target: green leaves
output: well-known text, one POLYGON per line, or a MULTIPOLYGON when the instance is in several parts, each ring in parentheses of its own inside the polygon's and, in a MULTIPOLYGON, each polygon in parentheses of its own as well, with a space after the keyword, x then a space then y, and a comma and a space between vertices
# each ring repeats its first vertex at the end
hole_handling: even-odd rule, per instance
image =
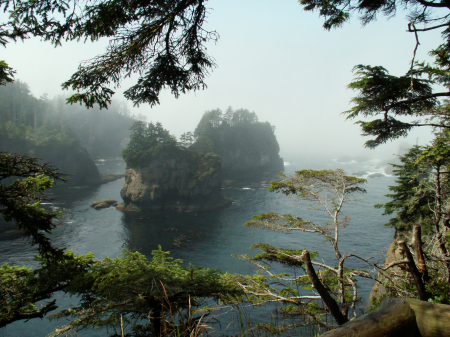
MULTIPOLYGON (((5 61, 1 60, 0 61, 0 85, 5 85, 14 81, 14 79, 13 79, 15 71, 10 67, 8 65, 5 61)), ((1 43, 1 38, 0 41, 1 43)))
POLYGON ((191 265, 183 267, 183 261, 171 258, 168 252, 163 251, 160 247, 152 252, 153 260, 148 260, 145 256, 137 252, 127 251, 122 255, 114 259, 108 258, 94 263, 90 270, 73 281, 68 289, 71 293, 82 296, 83 300, 80 306, 54 315, 53 318, 72 317, 72 321, 65 327, 54 332, 53 336, 58 336, 72 329, 79 329, 90 326, 95 328, 104 327, 117 327, 121 316, 129 318, 123 323, 133 325, 147 321, 150 316, 154 325, 157 320, 162 320, 161 311, 175 312, 179 309, 187 309, 191 307, 199 307, 209 299, 219 300, 229 296, 236 296, 242 293, 234 284, 230 275, 221 273, 217 270, 204 268, 191 265))
POLYGON ((433 93, 430 80, 414 78, 409 74, 399 77, 390 75, 386 69, 378 66, 372 67, 373 66, 358 65, 354 69, 357 79, 349 84, 347 87, 360 93, 350 101, 356 105, 349 110, 342 113, 347 115, 347 119, 352 119, 360 116, 369 117, 383 115, 383 118, 377 119, 370 121, 361 121, 355 122, 361 126, 364 136, 375 136, 375 139, 366 142, 366 147, 373 148, 390 140, 405 136, 415 126, 419 125, 419 121, 409 122, 403 122, 397 119, 401 116, 420 117, 437 106, 438 102, 436 97, 433 93))
POLYGON ((11 9, 9 19, 5 20, 0 33, 0 44, 6 45, 9 41, 37 36, 49 41, 56 46, 67 40, 97 41, 102 38, 110 38, 109 44, 104 54, 82 63, 77 71, 62 85, 64 89, 71 89, 78 92, 67 99, 69 103, 79 103, 91 108, 96 102, 101 108, 105 108, 110 104, 114 89, 120 86, 123 79, 137 73, 140 77, 135 85, 125 91, 125 96, 136 105, 148 102, 151 106, 159 103, 159 94, 164 88, 168 87, 176 98, 183 93, 207 88, 204 79, 215 66, 214 60, 207 54, 205 45, 210 41, 218 41, 218 33, 202 28, 208 12, 202 0, 148 1, 125 1, 121 0, 72 2, 68 0, 19 1, 1 0, 0 4, 1 10, 11 9))
POLYGON ((0 206, 1 204, 0 213, 6 221, 13 221, 18 229, 23 231, 23 235, 31 240, 31 244, 37 244, 40 255, 45 256, 49 254, 57 256, 62 254, 62 250, 52 246, 46 233, 50 233, 54 226, 52 221, 58 216, 58 213, 49 213, 40 207, 40 201, 44 200, 42 193, 53 185, 53 179, 58 180, 64 180, 62 175, 56 172, 47 164, 41 165, 37 164, 37 159, 21 156, 0 153, 0 206), (12 183, 5 184, 6 178, 15 179, 12 183))
POLYGON ((50 299, 55 291, 66 289, 72 280, 78 278, 85 273, 93 262, 93 258, 92 254, 77 256, 69 251, 57 260, 52 257, 37 257, 40 267, 34 270, 30 268, 14 266, 3 264, 0 268, 0 328, 18 320, 29 319, 40 317, 43 318, 47 313, 57 309, 56 300, 51 300, 37 307, 36 303, 40 301, 50 299))
POLYGON ((122 152, 123 157, 128 166, 132 167, 148 165, 151 161, 158 159, 165 159, 174 157, 175 154, 180 154, 183 152, 179 148, 175 137, 173 136, 159 123, 154 124, 137 121, 132 126, 130 129, 132 132, 130 141, 127 146, 122 152))

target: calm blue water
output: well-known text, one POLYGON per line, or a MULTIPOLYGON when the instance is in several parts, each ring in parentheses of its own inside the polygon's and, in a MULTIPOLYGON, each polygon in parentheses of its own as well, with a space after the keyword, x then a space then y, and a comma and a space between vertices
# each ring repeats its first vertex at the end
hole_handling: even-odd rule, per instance
MULTIPOLYGON (((255 270, 252 266, 231 256, 233 254, 256 254, 248 248, 254 243, 261 242, 284 248, 304 248, 320 252, 320 258, 329 261, 334 255, 322 238, 313 234, 296 232, 291 234, 275 233, 262 230, 251 230, 244 227, 244 222, 251 219, 252 215, 270 211, 295 214, 306 220, 329 221, 323 212, 309 211, 298 208, 299 202, 278 194, 270 193, 265 189, 231 188, 222 190, 224 196, 234 201, 232 206, 224 210, 206 213, 165 216, 153 214, 134 216, 126 215, 112 208, 96 211, 88 206, 94 201, 105 198, 120 200, 120 191, 125 179, 121 179, 95 188, 71 188, 53 193, 54 201, 48 206, 63 212, 60 224, 53 233, 53 240, 58 245, 66 247, 79 255, 92 251, 99 260, 107 256, 115 257, 123 252, 123 249, 136 250, 148 256, 160 244, 164 250, 170 250, 173 257, 182 259, 187 262, 232 273, 252 274, 255 270)), ((364 257, 374 257, 375 261, 381 258, 393 238, 393 230, 382 225, 389 219, 381 215, 382 211, 374 208, 374 204, 386 202, 384 194, 388 193, 387 186, 394 184, 394 177, 385 176, 378 178, 368 178, 367 193, 362 201, 347 205, 343 213, 351 218, 350 225, 342 229, 340 239, 341 253, 357 253, 364 257)), ((0 240, 0 263, 32 265, 32 257, 35 252, 22 239, 13 236, 0 240)), ((382 171, 383 167, 377 167, 377 161, 345 164, 331 160, 320 162, 293 162, 286 167, 286 173, 291 174, 296 170, 308 168, 318 169, 331 168, 343 168, 350 173, 361 170, 371 173, 382 171)), ((29 322, 17 322, 0 330, 0 336, 45 336, 65 321, 55 322, 36 319, 29 322)), ((119 160, 109 162, 97 162, 101 173, 123 173, 125 168, 124 163, 119 160)), ((360 288, 359 295, 367 299, 373 282, 363 280, 359 282, 360 288)), ((106 332, 94 331, 80 331, 78 336, 104 336, 106 332)), ((61 295, 64 306, 76 305, 77 299, 61 295)), ((348 260, 348 267, 366 267, 358 260, 348 260)))

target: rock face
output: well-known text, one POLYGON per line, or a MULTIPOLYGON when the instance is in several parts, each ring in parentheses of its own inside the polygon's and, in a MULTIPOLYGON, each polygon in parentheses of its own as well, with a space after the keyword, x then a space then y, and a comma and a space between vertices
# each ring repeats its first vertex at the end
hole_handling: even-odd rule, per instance
POLYGON ((251 178, 254 176, 261 176, 274 174, 284 170, 284 166, 283 159, 279 157, 278 152, 272 151, 257 150, 250 148, 245 148, 241 149, 224 149, 220 154, 222 157, 222 169, 224 178, 245 179, 251 178))
POLYGON ((262 123, 263 122, 242 123, 230 126, 229 124, 223 123, 218 126, 214 127, 203 122, 204 126, 196 128, 196 134, 199 135, 197 141, 193 147, 201 151, 204 143, 209 142, 211 145, 212 151, 222 157, 222 178, 229 180, 241 180, 250 181, 270 178, 274 175, 284 170, 284 164, 283 160, 279 155, 280 148, 274 133, 274 129, 268 122, 262 123))
POLYGON ((72 185, 93 185, 100 184, 102 180, 97 167, 89 155, 86 149, 75 145, 61 147, 61 146, 39 148, 35 150, 36 156, 44 161, 52 163, 50 164, 57 168, 59 172, 70 175, 67 178, 72 185))
POLYGON ((44 163, 48 163, 61 173, 70 175, 65 177, 73 185, 91 185, 100 184, 102 180, 96 165, 89 155, 87 151, 76 143, 69 145, 54 144, 47 146, 37 146, 30 142, 25 140, 0 139, 0 151, 25 155, 38 158, 44 163))
POLYGON ((230 201, 221 196, 220 157, 211 153, 207 154, 200 154, 192 152, 180 157, 169 159, 160 159, 154 160, 144 167, 127 167, 125 177, 125 183, 121 191, 121 196, 124 202, 116 207, 117 209, 127 211, 148 211, 171 210, 185 212, 211 210, 229 205, 230 201))
POLYGON ((117 206, 118 204, 116 200, 110 199, 102 199, 94 202, 89 206, 97 210, 99 210, 103 209, 108 208, 111 206, 117 206))

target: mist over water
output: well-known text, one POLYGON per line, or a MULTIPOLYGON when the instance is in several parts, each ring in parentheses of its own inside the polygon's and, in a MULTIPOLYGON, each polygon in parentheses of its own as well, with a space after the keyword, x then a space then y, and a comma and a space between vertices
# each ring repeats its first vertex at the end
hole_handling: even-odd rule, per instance
MULTIPOLYGON (((268 192, 266 188, 222 188, 223 195, 233 201, 231 206, 223 210, 193 214, 123 213, 112 208, 98 211, 88 207, 93 201, 106 198, 121 201, 120 190, 124 183, 124 178, 96 187, 56 189, 52 192, 54 199, 50 207, 63 212, 59 226, 55 229, 52 238, 55 244, 66 247, 79 255, 92 251, 98 260, 107 256, 115 257, 122 253, 123 249, 136 250, 151 258, 151 251, 161 245, 163 250, 171 250, 171 256, 189 263, 232 273, 252 274, 256 271, 253 266, 230 256, 234 254, 246 254, 253 255, 258 252, 248 249, 253 244, 259 242, 285 248, 306 248, 320 253, 320 259, 330 262, 334 254, 322 237, 307 233, 293 232, 289 234, 269 232, 261 229, 251 230, 242 225, 254 215, 270 211, 295 214, 306 220, 324 222, 329 220, 323 212, 299 209, 300 202, 280 194, 268 192)), ((374 204, 386 202, 387 186, 394 183, 394 177, 382 176, 378 178, 368 178, 367 192, 362 201, 346 205, 343 213, 351 218, 349 225, 341 230, 340 244, 342 254, 355 253, 367 258, 374 257, 374 262, 381 258, 393 238, 393 230, 382 225, 388 221, 388 217, 382 215, 382 210, 373 208, 374 204)), ((315 169, 342 168, 348 172, 365 171, 369 174, 383 171, 384 167, 377 161, 356 162, 351 160, 345 163, 334 160, 319 161, 300 158, 286 158, 286 174, 293 174, 295 170, 310 168, 315 169)), ((32 265, 32 258, 36 251, 20 238, 3 236, 0 242, 0 263, 32 265)), ((32 330, 34 336, 45 336, 64 321, 50 322, 45 319, 16 322, 0 330, 0 336, 26 336, 32 330)), ((101 161, 96 162, 101 173, 123 173, 126 165, 121 161, 101 161)), ((361 279, 359 293, 365 305, 373 282, 361 279)), ((77 299, 61 295, 61 308, 76 305, 77 299)), ((358 267, 368 269, 361 261, 349 259, 346 266, 350 268, 358 267)), ((81 331, 79 336, 105 336, 105 331, 81 331)), ((282 267, 276 266, 274 271, 284 271, 282 267)))

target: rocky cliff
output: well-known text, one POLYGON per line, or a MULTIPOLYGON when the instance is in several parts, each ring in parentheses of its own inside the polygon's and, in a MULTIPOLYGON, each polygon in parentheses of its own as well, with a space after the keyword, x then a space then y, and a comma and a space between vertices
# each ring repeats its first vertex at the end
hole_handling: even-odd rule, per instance
POLYGON ((283 160, 279 155, 280 148, 274 133, 274 127, 267 122, 259 122, 255 113, 242 109, 233 111, 230 107, 224 115, 219 109, 206 112, 199 123, 195 131, 196 141, 192 147, 200 152, 205 152, 212 151, 222 157, 222 176, 225 179, 240 180, 257 180, 263 177, 269 177, 284 170, 283 160))
POLYGON ((221 195, 221 183, 220 170, 221 162, 220 157, 211 153, 207 154, 201 154, 190 151, 179 151, 177 155, 172 158, 160 159, 154 159, 145 166, 141 165, 132 167, 127 167, 125 176, 126 180, 121 192, 121 197, 125 201, 116 208, 126 211, 151 211, 170 210, 186 212, 211 210, 229 205, 231 202, 221 195))
POLYGON ((48 163, 61 173, 69 175, 65 178, 73 185, 93 185, 101 183, 101 177, 97 168, 87 151, 75 142, 71 144, 49 144, 46 146, 37 146, 26 140, 19 140, 0 138, 0 151, 10 153, 15 153, 38 158, 43 162, 48 163))
POLYGON ((279 146, 270 124, 268 123, 257 123, 246 126, 237 127, 229 132, 224 134, 216 151, 222 158, 222 173, 224 178, 229 179, 246 179, 276 174, 284 170, 284 165, 283 160, 279 155, 279 146))

